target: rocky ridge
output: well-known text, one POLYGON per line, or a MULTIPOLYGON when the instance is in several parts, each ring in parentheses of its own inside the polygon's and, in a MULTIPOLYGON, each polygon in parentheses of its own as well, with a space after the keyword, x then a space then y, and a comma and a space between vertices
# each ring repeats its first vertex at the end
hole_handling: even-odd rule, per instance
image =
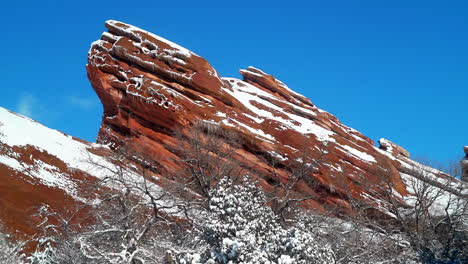
MULTIPOLYGON (((245 170, 258 178, 266 190, 274 190, 278 180, 271 175, 280 175, 280 181, 286 182, 292 166, 300 160, 304 153, 319 163, 318 168, 296 187, 296 192, 311 195, 316 198, 306 202, 307 206, 317 209, 327 206, 337 206, 349 212, 351 208, 347 196, 366 200, 374 204, 376 197, 371 194, 390 182, 399 196, 409 195, 402 174, 412 176, 414 167, 424 167, 409 158, 409 151, 385 139, 380 139, 380 148, 375 147, 372 140, 342 123, 333 115, 317 107, 307 98, 295 92, 278 79, 254 67, 240 70, 243 79, 220 77, 216 70, 202 57, 165 39, 133 26, 117 21, 106 21, 107 32, 103 33, 100 40, 93 43, 89 52, 87 69, 89 78, 104 107, 104 114, 98 142, 117 146, 130 142, 138 147, 158 165, 156 172, 163 177, 176 174, 182 165, 174 161, 181 159, 173 147, 181 144, 174 135, 177 130, 188 136, 190 128, 200 122, 208 123, 226 130, 234 131, 244 139, 243 144, 235 146, 235 157, 245 170)), ((429 168, 431 177, 449 179, 447 174, 429 168)))
POLYGON ((185 169, 176 147, 184 144, 176 133, 189 136, 191 128, 201 123, 232 132, 241 139, 240 143, 232 144, 234 157, 246 172, 256 177, 266 191, 271 192, 278 188, 278 181, 287 182, 292 168, 305 162, 305 157, 318 165, 294 188, 295 193, 313 197, 305 202, 303 206, 316 210, 335 207, 346 213, 352 213, 350 198, 358 199, 381 211, 379 193, 389 182, 394 189, 394 196, 405 203, 414 191, 408 183, 414 180, 423 181, 445 188, 447 193, 459 193, 460 183, 449 175, 411 160, 407 150, 385 139, 379 140, 381 147, 375 147, 373 141, 359 132, 343 124, 333 115, 317 107, 307 98, 295 92, 273 76, 253 67, 241 70, 242 79, 220 77, 216 70, 202 57, 176 44, 136 27, 118 21, 106 21, 108 32, 104 32, 99 40, 93 43, 89 51, 87 68, 89 80, 104 105, 103 121, 98 136, 98 144, 86 142, 43 126, 29 119, 0 108, 0 176, 0 221, 9 231, 27 237, 36 233, 28 218, 38 207, 44 204, 66 213, 70 208, 89 203, 92 198, 84 195, 88 184, 107 176, 100 168, 112 167, 114 151, 121 146, 131 144, 133 151, 149 159, 145 161, 128 158, 128 168, 138 174, 133 168, 149 167, 151 174, 144 174, 156 184, 163 186, 163 182, 177 180, 178 171, 185 169))

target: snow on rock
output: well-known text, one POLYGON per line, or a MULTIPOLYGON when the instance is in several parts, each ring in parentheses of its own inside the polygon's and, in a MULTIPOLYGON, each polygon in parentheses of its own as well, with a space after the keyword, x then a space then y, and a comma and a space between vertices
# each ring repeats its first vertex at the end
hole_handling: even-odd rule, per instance
MULTIPOLYGON (((85 142, 53 129, 48 128, 29 118, 14 113, 0 107, 0 169, 0 189, 2 194, 0 200, 0 220, 7 228, 16 232, 21 235, 30 235, 35 232, 29 222, 30 218, 24 216, 25 212, 33 213, 40 206, 44 204, 50 206, 63 213, 75 210, 82 204, 90 204, 95 202, 91 191, 96 180, 114 176, 116 166, 113 162, 112 153, 107 146, 85 142)), ((142 181, 142 177, 134 167, 131 162, 127 162, 128 168, 124 169, 123 177, 127 177, 130 182, 142 181)), ((161 188, 149 181, 148 188, 155 193, 161 192, 161 188)), ((107 187, 120 189, 112 184, 108 184, 107 187)))
POLYGON ((59 131, 48 128, 26 117, 18 115, 0 107, 0 121, 4 124, 2 131, 4 135, 1 139, 2 143, 11 147, 18 146, 25 146, 29 145, 46 152, 62 160, 71 168, 82 170, 93 176, 98 176, 103 173, 101 169, 91 163, 91 161, 102 165, 102 167, 111 167, 111 163, 102 157, 91 153, 89 149, 95 147, 103 147, 105 146, 93 145, 76 139, 59 131))
MULTIPOLYGON (((117 21, 113 20, 106 21, 106 25, 112 30, 118 31, 121 34, 137 38, 142 43, 145 39, 145 34, 155 39, 168 45, 173 49, 166 51, 175 55, 179 54, 184 56, 189 57, 194 53, 182 47, 181 46, 161 37, 143 30, 137 27, 117 21)), ((113 38, 112 35, 105 32, 104 34, 109 37, 113 38)))
MULTIPOLYGON (((314 197, 301 203, 304 207, 320 211, 330 207, 339 209, 344 213, 353 214, 350 198, 358 199, 386 213, 379 193, 390 185, 395 196, 409 203, 415 194, 409 183, 412 178, 436 187, 451 195, 467 195, 466 185, 444 173, 411 160, 407 150, 383 138, 378 149, 370 138, 340 122, 338 118, 314 105, 308 98, 296 92, 272 75, 251 66, 241 71, 242 79, 220 77, 216 70, 202 57, 168 40, 128 24, 112 20, 105 24, 108 30, 101 35, 100 39, 92 43, 88 55, 87 73, 91 84, 103 104, 103 117, 96 144, 88 143, 43 126, 32 120, 0 108, 0 190, 6 199, 0 200, 0 217, 13 231, 20 230, 30 234, 35 233, 24 219, 24 212, 43 203, 64 209, 87 201, 81 195, 86 183, 107 176, 101 168, 112 166, 109 156, 121 146, 131 146, 133 156, 128 157, 128 177, 138 177, 131 169, 144 167, 150 169, 152 178, 158 182, 169 182, 185 169, 178 148, 186 144, 183 140, 197 124, 202 123, 208 128, 226 130, 239 141, 232 143, 228 137, 221 137, 232 149, 233 157, 248 175, 252 175, 265 190, 272 191, 278 188, 277 179, 286 182, 297 168, 306 167, 307 175, 292 190, 297 196, 314 197)), ((466 157, 461 164, 467 168, 466 157)), ((151 185, 156 190, 161 190, 159 186, 151 185)), ((286 256, 282 261, 288 263, 286 256)))
MULTIPOLYGON (((249 174, 257 176, 266 189, 276 188, 270 179, 272 172, 286 180, 291 172, 289 168, 297 167, 306 156, 311 160, 318 161, 317 167, 309 176, 313 181, 306 180, 295 192, 307 194, 314 193, 319 198, 303 203, 307 207, 320 210, 326 204, 343 207, 345 211, 350 209, 349 201, 335 197, 345 197, 351 193, 355 198, 370 197, 368 201, 376 201, 372 195, 388 185, 386 181, 391 180, 399 196, 411 195, 400 173, 417 176, 410 168, 414 165, 409 158, 409 153, 401 147, 385 139, 380 140, 381 149, 375 147, 373 141, 354 129, 343 124, 333 115, 317 107, 307 98, 294 91, 283 82, 262 70, 251 66, 240 71, 243 80, 235 78, 221 78, 215 69, 202 57, 151 33, 121 22, 109 21, 105 24, 109 31, 103 34, 99 41, 93 44, 88 55, 88 76, 104 107, 104 116, 98 138, 98 142, 115 146, 130 142, 145 156, 153 158, 158 167, 158 173, 163 177, 176 174, 184 165, 173 161, 180 159, 173 147, 182 143, 174 136, 175 132, 189 135, 191 128, 202 120, 208 125, 235 132, 242 140, 241 144, 233 146, 236 159, 249 174), (365 186, 372 181, 373 186, 365 186)), ((436 178, 450 177, 442 173, 434 173, 436 178)))
POLYGON ((375 158, 372 156, 364 152, 358 150, 349 146, 345 145, 341 146, 346 149, 350 153, 356 156, 365 161, 372 162, 376 162, 375 158))
POLYGON ((403 156, 408 158, 410 157, 410 153, 407 150, 400 146, 386 139, 382 138, 380 139, 379 140, 379 148, 391 153, 394 155, 403 155, 403 156))
POLYGON ((333 132, 314 123, 314 121, 292 113, 285 112, 284 109, 267 100, 266 100, 261 97, 274 98, 270 94, 257 88, 254 86, 240 80, 232 78, 222 78, 228 81, 233 91, 226 89, 226 92, 230 94, 244 105, 255 116, 265 119, 273 120, 278 122, 289 129, 294 130, 302 134, 314 134, 320 141, 335 141, 332 137, 333 132))
POLYGON ((97 144, 87 143, 55 130, 46 127, 26 117, 11 112, 0 107, 0 124, 2 122, 0 140, 0 189, 2 194, 0 201, 0 220, 7 229, 21 236, 33 235, 36 231, 30 223, 30 217, 24 214, 31 214, 40 206, 45 204, 63 212, 73 210, 83 203, 87 203, 87 198, 82 195, 87 182, 94 182, 96 178, 103 175, 104 171, 95 165, 91 165, 90 161, 110 168, 111 165, 104 156, 93 154, 100 152, 104 154, 110 150, 97 144))

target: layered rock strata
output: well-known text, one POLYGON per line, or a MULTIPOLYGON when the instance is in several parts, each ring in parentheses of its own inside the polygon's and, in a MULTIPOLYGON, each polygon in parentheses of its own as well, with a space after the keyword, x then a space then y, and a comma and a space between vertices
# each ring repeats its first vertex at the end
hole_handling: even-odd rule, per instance
MULTIPOLYGON (((104 107, 104 113, 98 141, 115 147, 131 142, 156 164, 155 170, 161 177, 171 177, 183 168, 183 164, 176 162, 181 159, 175 148, 182 143, 175 135, 178 131, 187 136, 191 127, 201 122, 209 123, 222 129, 233 131, 244 140, 241 144, 233 145, 236 160, 248 173, 256 176, 266 190, 274 190, 280 181, 287 182, 293 168, 303 160, 304 154, 319 165, 294 188, 296 192, 315 197, 306 202, 307 206, 318 209, 328 206, 340 207, 347 211, 351 210, 350 197, 375 204, 379 192, 390 184, 399 197, 409 194, 401 175, 415 175, 413 167, 420 165, 410 159, 408 151, 386 140, 380 140, 381 148, 375 147, 373 141, 359 132, 343 124, 333 115, 317 107, 307 98, 293 91, 284 83, 261 70, 251 67, 240 71, 242 79, 220 77, 216 70, 202 57, 178 45, 139 28, 118 21, 106 21, 107 32, 103 33, 100 40, 93 43, 89 52, 87 69, 89 78, 104 107)), ((431 171, 434 177, 448 178, 447 174, 437 171, 431 171)))

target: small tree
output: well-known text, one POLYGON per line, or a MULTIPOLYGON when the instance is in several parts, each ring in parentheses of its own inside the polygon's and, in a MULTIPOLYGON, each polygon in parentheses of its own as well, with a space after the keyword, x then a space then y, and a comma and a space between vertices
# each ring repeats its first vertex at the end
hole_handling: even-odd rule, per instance
POLYGON ((209 198, 211 191, 220 181, 224 176, 236 177, 240 175, 242 170, 237 162, 234 158, 234 150, 233 146, 240 144, 240 140, 234 132, 227 130, 216 124, 201 121, 197 123, 184 134, 183 131, 178 131, 175 136, 180 143, 175 150, 181 158, 178 162, 184 167, 181 178, 185 178, 184 188, 189 188, 194 190, 204 198, 209 198))
POLYGON ((88 202, 69 215, 59 214, 47 206, 41 207, 36 216, 40 221, 38 227, 42 234, 37 238, 38 244, 30 259, 31 264, 96 263, 129 264, 160 263, 166 249, 163 242, 168 241, 169 229, 176 224, 174 216, 169 214, 177 215, 183 212, 185 204, 179 203, 177 199, 151 181, 146 169, 135 166, 128 166, 129 157, 140 160, 150 160, 139 157, 127 146, 122 146, 111 158, 111 164, 102 164, 89 160, 104 176, 96 183, 88 182, 91 187, 86 198, 88 202), (79 211, 84 212, 85 218, 77 225, 84 224, 80 227, 71 228, 72 219, 77 217, 79 211))
MULTIPOLYGON (((437 171, 419 163, 414 162, 411 168, 407 168, 401 175, 403 181, 410 194, 405 196, 399 196, 394 182, 389 175, 383 175, 379 178, 380 186, 370 183, 363 182, 362 187, 368 191, 368 195, 360 200, 349 195, 348 199, 351 203, 356 214, 351 221, 367 228, 377 231, 377 235, 388 241, 389 245, 398 245, 390 241, 399 236, 399 241, 404 241, 411 246, 413 252, 415 252, 422 263, 463 263, 467 261, 468 235, 467 215, 468 211, 467 195, 459 191, 457 180, 437 175, 437 171), (383 217, 378 218, 368 213, 377 208, 380 210, 383 217)), ((371 243, 369 251, 376 252, 371 243)), ((361 246, 366 243, 356 243, 361 246)))
POLYGON ((326 151, 323 149, 319 149, 319 154, 317 158, 313 158, 312 154, 308 149, 304 149, 299 151, 299 155, 289 164, 284 169, 286 178, 281 177, 281 175, 277 173, 277 166, 276 161, 274 158, 270 165, 274 168, 273 173, 268 176, 274 179, 274 191, 267 194, 268 198, 268 202, 271 206, 274 212, 281 220, 284 224, 288 221, 292 221, 300 210, 300 203, 317 197, 310 194, 299 193, 296 189, 300 183, 305 183, 314 190, 319 187, 312 174, 318 172, 319 167, 323 161, 326 151))
POLYGON ((273 212, 270 207, 266 206, 266 200, 262 191, 249 180, 245 179, 241 184, 235 184, 230 178, 223 178, 215 189, 210 193, 209 209, 204 216, 206 220, 199 221, 194 228, 198 231, 197 239, 202 242, 198 252, 180 253, 175 258, 177 263, 252 263, 311 263, 334 263, 334 255, 327 245, 319 245, 310 234, 304 231, 301 225, 290 227, 281 226, 278 219, 273 212))

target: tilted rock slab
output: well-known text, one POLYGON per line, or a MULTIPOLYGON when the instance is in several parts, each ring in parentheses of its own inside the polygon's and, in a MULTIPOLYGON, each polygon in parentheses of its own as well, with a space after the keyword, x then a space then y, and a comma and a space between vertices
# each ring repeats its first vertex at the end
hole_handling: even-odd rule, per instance
POLYGON ((101 39, 93 43, 89 52, 88 76, 104 107, 103 119, 98 138, 98 144, 84 141, 46 127, 30 119, 0 108, 0 224, 10 233, 27 240, 39 232, 34 223, 34 215, 39 207, 44 205, 64 216, 74 215, 73 220, 81 225, 87 216, 86 210, 75 211, 92 203, 97 194, 93 193, 92 184, 109 176, 109 168, 115 166, 115 150, 124 145, 130 145, 134 156, 120 162, 127 164, 128 175, 141 178, 142 173, 158 188, 172 185, 185 167, 178 150, 184 145, 177 133, 189 136, 192 127, 201 122, 233 133, 241 139, 236 145, 227 140, 234 150, 234 157, 246 172, 255 177, 267 192, 281 194, 278 190, 279 181, 287 182, 293 168, 310 161, 318 163, 294 189, 298 197, 312 197, 302 205, 315 210, 334 208, 343 213, 352 213, 351 201, 356 199, 375 208, 376 216, 389 215, 381 205, 382 191, 391 185, 393 197, 411 205, 412 181, 424 181, 447 190, 447 194, 467 189, 458 187, 462 184, 444 173, 411 160, 407 151, 388 140, 380 140, 382 150, 374 146, 374 142, 357 131, 344 125, 334 116, 318 108, 308 99, 292 90, 276 78, 252 66, 240 71, 244 79, 222 78, 205 59, 190 51, 151 33, 117 21, 107 21, 108 32, 102 34, 101 39), (145 160, 134 157, 144 156, 145 160))
MULTIPOLYGON (((382 140, 383 149, 376 148, 373 141, 359 132, 343 124, 333 115, 317 107, 307 98, 295 92, 278 79, 254 67, 241 70, 242 79, 220 77, 216 70, 202 57, 178 45, 139 28, 117 21, 106 21, 108 31, 102 34, 101 39, 93 43, 88 55, 88 78, 103 104, 104 114, 98 138, 99 143, 111 144, 115 147, 130 142, 136 146, 156 163, 158 173, 164 177, 176 174, 183 166, 174 147, 181 144, 174 135, 179 130, 188 135, 189 128, 200 122, 206 122, 233 131, 249 142, 237 146, 235 158, 249 173, 256 176, 266 190, 274 190, 279 182, 272 176, 281 175, 280 181, 287 182, 289 169, 299 162, 304 153, 318 161, 318 168, 296 186, 296 192, 315 197, 306 202, 309 207, 319 209, 328 206, 335 206, 350 212, 349 196, 374 204, 381 189, 391 183, 399 197, 409 194, 401 174, 411 175, 415 162, 409 159, 409 153, 401 147, 386 140, 382 140)), ((435 177, 449 178, 444 173, 433 170, 435 177)))

